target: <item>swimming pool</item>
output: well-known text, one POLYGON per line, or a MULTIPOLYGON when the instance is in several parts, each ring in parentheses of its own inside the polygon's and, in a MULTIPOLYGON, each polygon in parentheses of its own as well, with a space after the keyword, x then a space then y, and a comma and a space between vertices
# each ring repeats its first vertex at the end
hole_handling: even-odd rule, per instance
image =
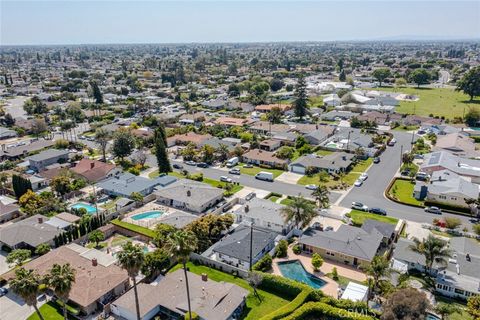
POLYGON ((165 213, 162 211, 147 211, 149 212, 145 212, 141 213, 131 216, 131 220, 132 219, 136 221, 140 220, 157 218, 163 215, 165 213))
POLYGON ((302 263, 298 260, 291 260, 293 261, 278 262, 278 266, 281 272, 284 277, 304 283, 316 289, 322 288, 326 283, 326 282, 315 276, 306 271, 302 263))
POLYGON ((82 208, 86 210, 88 214, 93 214, 97 212, 96 208, 94 206, 84 203, 80 202, 71 206, 71 208, 76 209, 80 209, 82 208))
POLYGON ((432 314, 428 313, 426 317, 426 320, 439 320, 442 319, 432 314))

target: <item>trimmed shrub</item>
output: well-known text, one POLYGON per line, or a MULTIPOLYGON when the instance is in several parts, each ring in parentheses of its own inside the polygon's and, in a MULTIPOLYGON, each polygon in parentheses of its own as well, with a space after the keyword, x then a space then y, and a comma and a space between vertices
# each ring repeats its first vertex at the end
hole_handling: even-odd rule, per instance
POLYGON ((296 281, 290 279, 275 275, 271 274, 262 274, 263 279, 260 287, 266 291, 271 292, 277 292, 290 297, 290 298, 294 298, 304 290, 308 290, 312 288, 311 287, 296 281))
POLYGON ((307 302, 297 309, 292 313, 288 316, 283 318, 285 320, 295 320, 317 318, 352 320, 371 320, 375 319, 374 317, 363 315, 359 313, 330 306, 324 303, 318 302, 307 302))
POLYGON ((306 289, 300 292, 294 300, 273 312, 261 318, 261 320, 273 320, 282 319, 292 313, 309 299, 310 295, 313 291, 313 289, 309 288, 311 289, 306 289))
POLYGON ((285 240, 280 240, 276 248, 275 252, 275 256, 278 257, 282 258, 287 256, 288 244, 289 243, 285 240))
MULTIPOLYGON (((199 315, 192 311, 191 314, 191 320, 198 320, 200 319, 199 315)), ((186 312, 185 316, 184 317, 185 320, 190 320, 189 313, 190 312, 186 312)))
POLYGON ((300 245, 295 245, 292 250, 295 254, 300 254, 302 250, 301 249, 300 245))
POLYGON ((253 265, 252 269, 256 271, 260 271, 264 272, 268 271, 272 269, 272 257, 268 254, 267 254, 255 264, 253 265))
POLYGON ((317 253, 314 253, 311 260, 312 265, 315 271, 318 271, 321 266, 322 266, 324 261, 323 260, 321 256, 317 253))

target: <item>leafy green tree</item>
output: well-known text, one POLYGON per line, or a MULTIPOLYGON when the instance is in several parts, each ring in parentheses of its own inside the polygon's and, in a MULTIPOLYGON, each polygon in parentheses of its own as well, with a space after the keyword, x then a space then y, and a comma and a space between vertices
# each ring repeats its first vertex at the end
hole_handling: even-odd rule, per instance
POLYGON ((10 264, 14 263, 17 267, 22 265, 25 261, 29 259, 31 255, 31 251, 27 249, 15 249, 8 254, 6 260, 7 263, 10 264))
POLYGON ((215 149, 210 145, 204 145, 201 149, 202 157, 202 161, 208 163, 212 163, 214 159, 215 149))
POLYGON ((40 320, 44 320, 43 316, 40 312, 37 305, 37 297, 40 292, 40 286, 42 283, 40 276, 33 270, 27 270, 22 267, 15 271, 15 278, 10 281, 10 287, 12 291, 22 298, 28 306, 34 307, 35 310, 40 320))
POLYGON ((313 267, 314 271, 318 271, 323 264, 324 260, 322 258, 318 253, 314 253, 312 256, 311 262, 313 267))
POLYGON ((51 188, 59 195, 62 197, 66 194, 72 191, 71 175, 70 171, 66 170, 61 170, 61 172, 52 179, 50 183, 51 188))
POLYGON ((154 230, 155 232, 154 240, 153 241, 155 245, 159 248, 163 247, 165 243, 166 240, 170 234, 176 231, 176 228, 172 226, 167 224, 160 223, 156 225, 154 230))
POLYGON ((135 146, 135 140, 132 134, 128 129, 122 128, 115 133, 113 142, 112 151, 115 157, 119 158, 123 160, 123 159, 131 154, 135 146))
POLYGON ((51 249, 50 245, 46 243, 43 243, 36 247, 35 252, 35 254, 40 255, 40 256, 45 254, 49 252, 51 249))
POLYGON ((288 242, 285 240, 280 240, 277 245, 275 252, 275 256, 281 258, 283 258, 287 256, 288 246, 288 242))
POLYGON ((106 163, 106 152, 108 145, 108 143, 111 137, 110 133, 106 130, 102 128, 98 128, 95 132, 95 141, 98 145, 101 151, 102 155, 102 161, 106 163))
POLYGON ((418 319, 425 319, 427 312, 430 308, 430 303, 425 294, 425 293, 413 288, 407 288, 403 289, 400 289, 389 295, 383 306, 383 311, 382 320, 418 319))
POLYGON ((257 271, 263 272, 267 272, 271 270, 272 268, 272 257, 268 253, 264 256, 253 265, 252 270, 257 271))
POLYGON ((291 202, 280 210, 283 216, 286 223, 293 220, 295 224, 296 228, 302 227, 302 229, 306 227, 317 214, 314 204, 301 196, 296 197, 292 197, 291 202))
POLYGON ((475 108, 469 108, 469 109, 465 115, 464 118, 464 122, 468 125, 472 127, 476 127, 480 121, 480 111, 475 108))
POLYGON ((142 194, 138 192, 132 192, 130 195, 130 199, 138 203, 138 204, 142 204, 144 200, 144 198, 142 194))
POLYGON ((160 173, 167 173, 172 171, 172 170, 166 149, 167 144, 166 139, 165 126, 161 125, 156 129, 154 138, 155 144, 155 149, 157 161, 160 173))
POLYGON ((292 159, 294 155, 295 151, 292 147, 287 146, 283 146, 277 151, 275 155, 279 158, 282 159, 292 159))
POLYGON ((12 178, 12 185, 15 195, 18 199, 25 194, 28 190, 32 190, 32 185, 29 179, 24 178, 21 176, 17 175, 13 175, 12 178))
POLYGON ((91 232, 90 232, 88 236, 88 240, 91 242, 95 243, 95 247, 97 247, 99 246, 99 242, 103 241, 105 238, 104 234, 99 230, 95 230, 91 232))
POLYGON ((187 225, 184 229, 194 234, 198 240, 196 248, 200 252, 204 251, 221 238, 224 231, 228 230, 235 220, 231 214, 221 215, 207 214, 193 221, 187 225))
POLYGON ((413 238, 414 244, 410 245, 409 249, 424 256, 426 265, 426 272, 430 275, 432 268, 434 262, 445 265, 447 264, 447 260, 451 255, 451 251, 447 247, 447 242, 436 237, 430 234, 427 239, 420 240, 416 238, 413 238))
POLYGON ((191 253, 196 250, 197 246, 197 239, 194 234, 188 231, 179 230, 171 234, 170 234, 166 241, 165 248, 172 256, 177 258, 178 262, 182 264, 184 272, 186 289, 187 295, 188 311, 190 320, 192 320, 192 316, 190 294, 190 290, 188 280, 187 268, 186 265, 189 259, 191 253))
POLYGON ((467 303, 467 310, 470 315, 475 319, 480 319, 480 295, 476 295, 468 298, 467 303))
POLYGON ((470 97, 471 102, 475 97, 480 95, 480 65, 469 70, 457 83, 456 91, 462 91, 470 97))
POLYGON ((391 76, 391 72, 389 68, 379 68, 375 70, 374 70, 372 74, 373 77, 379 82, 379 86, 381 87, 383 82, 388 78, 391 76))
POLYGON ((97 82, 95 81, 90 81, 91 91, 96 104, 102 104, 103 102, 103 94, 102 94, 97 82))
POLYGON ((301 119, 307 115, 307 106, 308 100, 306 88, 306 84, 305 79, 303 75, 299 75, 297 83, 295 93, 294 110, 295 116, 301 119))
POLYGON ((130 277, 133 283, 137 320, 141 320, 140 313, 140 307, 138 297, 136 278, 143 265, 145 260, 145 256, 143 250, 139 245, 135 245, 131 242, 128 242, 122 246, 122 250, 118 254, 118 260, 123 269, 125 269, 130 277))
POLYGON ((371 262, 370 264, 363 268, 367 275, 373 278, 373 290, 374 290, 379 287, 379 283, 381 279, 381 278, 386 277, 390 274, 390 267, 389 262, 385 257, 381 256, 375 256, 371 262))
POLYGON ((56 296, 62 301, 63 313, 64 319, 67 320, 68 319, 67 310, 67 303, 69 299, 70 292, 75 281, 75 269, 71 267, 69 263, 62 265, 54 263, 49 273, 46 277, 46 281, 49 288, 51 288, 56 296))
POLYGON ((344 69, 342 69, 339 74, 339 81, 346 81, 346 74, 344 69))
POLYGON ((164 269, 168 268, 170 265, 170 260, 167 252, 162 249, 156 249, 155 251, 147 253, 145 256, 145 259, 141 269, 142 274, 149 278, 151 278, 155 276, 164 269))
POLYGON ((417 69, 414 70, 414 71, 410 73, 409 78, 410 81, 416 83, 418 88, 421 86, 419 85, 428 84, 431 78, 431 76, 429 72, 425 69, 421 68, 417 69))
POLYGON ((270 82, 270 89, 275 92, 280 90, 281 89, 282 89, 285 84, 283 81, 279 79, 273 78, 270 82))
POLYGON ((461 313, 461 309, 456 306, 456 305, 448 303, 438 302, 434 309, 436 314, 440 315, 441 316, 441 320, 445 320, 451 315, 455 313, 461 313))
POLYGON ((267 118, 270 123, 272 124, 276 124, 281 123, 282 116, 283 114, 280 108, 278 107, 273 107, 269 113, 267 114, 267 118))
POLYGON ((328 189, 325 185, 319 185, 312 193, 312 195, 315 199, 319 207, 323 209, 328 208, 329 206, 330 201, 329 196, 330 193, 328 189))

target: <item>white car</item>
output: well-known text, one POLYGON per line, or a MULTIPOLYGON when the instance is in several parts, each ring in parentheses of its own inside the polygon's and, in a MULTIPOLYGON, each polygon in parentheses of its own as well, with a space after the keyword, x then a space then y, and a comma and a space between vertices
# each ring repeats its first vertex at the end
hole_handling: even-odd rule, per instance
POLYGON ((232 179, 226 176, 221 176, 220 179, 220 181, 225 182, 231 183, 232 181, 232 179))
POLYGON ((358 187, 362 186, 363 182, 363 180, 359 179, 357 179, 354 184, 354 186, 358 187))
POLYGON ((365 181, 368 177, 368 174, 366 173, 362 173, 359 178, 359 180, 365 181))
POLYGON ((354 209, 362 211, 366 211, 368 212, 369 207, 359 202, 352 202, 351 208, 354 209))
POLYGON ((306 185, 305 188, 309 190, 315 190, 317 189, 317 185, 313 184, 308 184, 310 185, 306 185))

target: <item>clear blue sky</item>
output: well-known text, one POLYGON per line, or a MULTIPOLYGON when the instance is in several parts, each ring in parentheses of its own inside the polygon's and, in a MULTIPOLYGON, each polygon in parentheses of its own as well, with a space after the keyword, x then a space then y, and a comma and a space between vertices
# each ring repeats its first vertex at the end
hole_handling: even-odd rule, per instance
POLYGON ((190 1, 96 1, 82 0, 44 1, 0 0, 1 21, 0 45, 21 44, 73 44, 96 43, 148 43, 295 41, 356 40, 380 39, 396 37, 422 39, 480 38, 480 1, 396 1, 388 0, 367 2, 358 0, 354 1, 235 1, 227 0, 212 2, 198 0, 190 1))

